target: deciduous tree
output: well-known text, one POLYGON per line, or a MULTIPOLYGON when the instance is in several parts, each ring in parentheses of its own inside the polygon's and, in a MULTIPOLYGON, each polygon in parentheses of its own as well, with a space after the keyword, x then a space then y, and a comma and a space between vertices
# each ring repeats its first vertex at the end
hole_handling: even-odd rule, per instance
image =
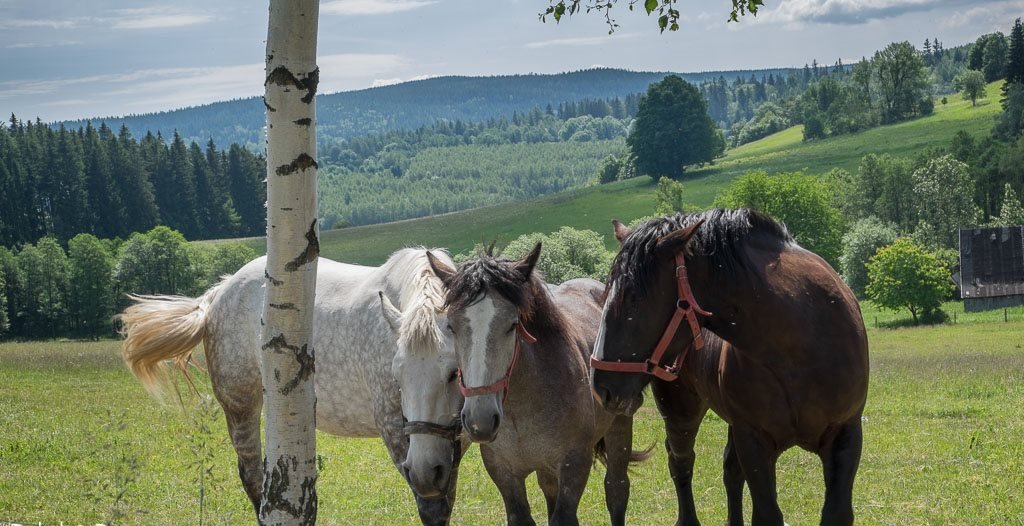
POLYGON ((818 178, 800 173, 784 173, 769 175, 763 171, 753 171, 741 176, 726 188, 716 201, 716 205, 731 208, 748 207, 762 211, 783 222, 798 242, 805 248, 817 254, 836 268, 840 255, 843 223, 840 211, 831 205, 831 190, 818 178))
POLYGON ((954 289, 948 269, 938 256, 908 238, 900 238, 890 245, 882 248, 869 260, 867 266, 869 283, 866 288, 866 292, 871 301, 882 308, 894 310, 905 308, 911 312, 913 320, 917 324, 919 314, 929 317, 938 310, 942 302, 954 289))
POLYGON ((636 158, 636 166, 639 173, 656 177, 681 175, 686 165, 710 162, 724 151, 724 140, 708 114, 706 103, 696 88, 675 75, 669 75, 659 82, 652 84, 641 101, 633 129, 627 139, 627 143, 636 158))
POLYGON ((113 258, 104 243, 90 234, 79 234, 69 241, 70 284, 69 313, 71 319, 79 331, 92 337, 97 337, 108 327, 113 311, 113 258))
POLYGON ((975 187, 967 165, 957 160, 951 155, 945 155, 928 161, 913 173, 913 193, 918 223, 915 234, 918 238, 934 248, 955 248, 958 242, 958 229, 976 226, 981 216, 981 212, 974 201, 975 187))
POLYGON ((863 297, 868 281, 868 274, 866 264, 875 254, 879 249, 892 243, 900 236, 895 225, 885 223, 872 215, 854 223, 842 237, 843 248, 839 268, 844 280, 858 297, 863 297))
POLYGON ((973 70, 966 70, 954 79, 954 87, 962 94, 963 98, 972 102, 972 106, 976 106, 977 100, 986 96, 986 84, 984 76, 981 72, 973 70))
POLYGON ((266 54, 265 105, 267 109, 267 254, 265 295, 261 327, 264 430, 266 441, 264 451, 262 501, 258 514, 261 525, 314 525, 317 516, 316 419, 316 398, 313 381, 315 352, 312 343, 313 310, 320 237, 317 225, 317 168, 315 96, 319 77, 316 59, 319 0, 271 0, 266 54))

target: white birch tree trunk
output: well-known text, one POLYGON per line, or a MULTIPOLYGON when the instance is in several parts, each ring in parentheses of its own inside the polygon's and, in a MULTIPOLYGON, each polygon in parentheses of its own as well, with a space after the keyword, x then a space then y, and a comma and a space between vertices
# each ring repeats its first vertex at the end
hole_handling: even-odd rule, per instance
POLYGON ((266 59, 265 102, 267 114, 267 244, 266 291, 262 322, 262 378, 264 389, 264 430, 266 442, 263 469, 264 476, 259 521, 261 525, 313 525, 317 515, 315 440, 314 350, 311 341, 318 252, 316 174, 315 95, 319 73, 316 64, 318 0, 270 0, 266 59))

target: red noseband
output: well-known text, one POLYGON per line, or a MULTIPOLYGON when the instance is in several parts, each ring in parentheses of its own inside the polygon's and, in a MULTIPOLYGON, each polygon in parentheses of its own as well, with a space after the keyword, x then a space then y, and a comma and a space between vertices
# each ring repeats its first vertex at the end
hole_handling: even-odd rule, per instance
POLYGON ((677 293, 676 309, 674 314, 656 346, 652 356, 643 362, 619 362, 603 361, 591 356, 590 364, 594 369, 614 372, 637 373, 649 374, 666 381, 676 380, 690 348, 695 348, 698 352, 705 346, 697 314, 711 317, 711 313, 704 310, 696 302, 689 284, 685 260, 681 253, 675 256, 676 265, 677 293), (662 366, 660 363, 684 318, 687 320, 693 337, 691 344, 685 348, 669 366, 662 366))
POLYGON ((464 383, 462 377, 461 368, 457 370, 459 390, 464 397, 477 396, 496 392, 503 391, 503 401, 507 397, 509 380, 513 370, 517 362, 521 352, 521 340, 531 344, 536 343, 537 339, 526 330, 521 321, 516 324, 516 332, 514 352, 513 356, 504 376, 497 381, 488 385, 476 387, 467 387, 464 383))

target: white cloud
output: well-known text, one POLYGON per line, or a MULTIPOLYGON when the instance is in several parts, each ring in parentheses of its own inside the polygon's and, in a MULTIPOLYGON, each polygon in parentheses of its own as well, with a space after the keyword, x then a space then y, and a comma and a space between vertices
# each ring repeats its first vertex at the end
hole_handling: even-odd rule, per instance
POLYGON ((390 14, 412 10, 428 6, 438 2, 435 0, 333 0, 320 4, 320 10, 321 14, 348 16, 377 15, 390 14))
POLYGON ((634 38, 639 35, 636 33, 617 33, 612 35, 606 35, 591 37, 584 37, 553 39, 527 43, 525 47, 529 49, 538 49, 556 46, 560 47, 567 46, 591 46, 602 45, 613 42, 617 40, 634 38))
POLYGON ((863 24, 875 19, 889 18, 912 12, 926 11, 954 4, 967 2, 970 0, 783 0, 774 8, 767 7, 760 10, 754 20, 760 22, 772 22, 796 24, 807 22, 848 25, 863 24))
POLYGON ((1012 19, 1024 13, 1024 0, 1011 0, 972 7, 965 10, 959 10, 944 19, 939 28, 946 29, 978 24, 992 30, 999 30, 1006 31, 1012 19))
POLYGON ((10 44, 4 47, 7 49, 24 49, 47 48, 66 46, 73 46, 80 45, 82 41, 64 40, 58 40, 60 41, 36 42, 21 42, 10 44))
POLYGON ((95 27, 100 26, 116 29, 126 29, 130 30, 145 29, 175 28, 203 24, 214 19, 210 14, 198 12, 189 12, 176 8, 160 7, 113 10, 106 16, 76 17, 61 19, 10 19, 0 21, 0 28, 19 29, 44 28, 49 29, 71 29, 89 26, 95 27))

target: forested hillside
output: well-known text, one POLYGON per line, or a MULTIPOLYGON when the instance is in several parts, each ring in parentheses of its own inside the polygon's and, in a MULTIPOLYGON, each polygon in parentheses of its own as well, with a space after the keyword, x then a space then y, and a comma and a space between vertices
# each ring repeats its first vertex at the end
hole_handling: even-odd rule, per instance
MULTIPOLYGON (((586 99, 620 98, 645 91, 648 85, 661 79, 668 73, 636 72, 614 69, 592 69, 568 73, 516 75, 485 77, 441 77, 349 92, 319 95, 317 101, 318 135, 321 142, 432 124, 439 119, 474 122, 500 116, 510 117, 514 111, 525 112, 533 108, 586 99)), ((253 97, 153 114, 95 118, 89 121, 96 127, 101 121, 116 127, 124 124, 138 137, 149 131, 169 136, 176 130, 187 140, 206 141, 211 138, 218 144, 238 143, 255 151, 262 151, 265 110, 260 98, 253 97)), ((717 78, 787 76, 791 70, 786 68, 746 71, 725 71, 679 74, 684 79, 697 84, 717 78)), ((86 121, 64 122, 69 129, 84 126, 86 121)))
POLYGON ((71 130, 61 126, 56 129, 40 123, 23 122, 12 116, 6 126, 0 126, 0 247, 32 243, 44 236, 53 236, 63 243, 82 232, 106 238, 122 238, 163 224, 179 230, 192 240, 265 234, 265 164, 263 158, 236 144, 220 151, 212 140, 202 147, 195 142, 188 143, 176 132, 169 143, 159 134, 147 133, 137 142, 125 126, 116 133, 104 124, 71 130))

